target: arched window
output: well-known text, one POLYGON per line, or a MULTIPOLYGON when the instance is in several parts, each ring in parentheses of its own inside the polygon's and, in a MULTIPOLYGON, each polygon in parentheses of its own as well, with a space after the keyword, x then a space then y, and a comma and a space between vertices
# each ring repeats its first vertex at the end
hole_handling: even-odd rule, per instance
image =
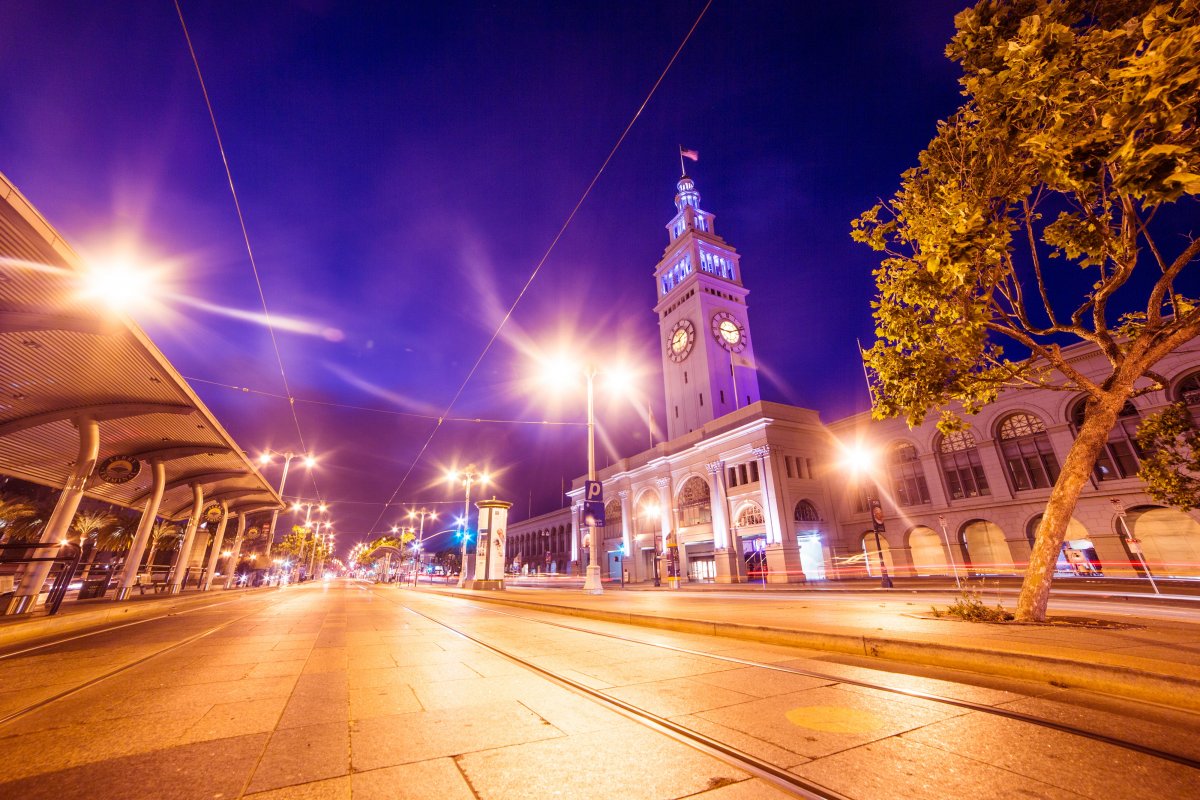
MULTIPOLYGON (((1139 467, 1139 455, 1136 443, 1136 435, 1140 420, 1137 409, 1131 403, 1126 402, 1104 448, 1099 455, 1094 470, 1095 478, 1100 481, 1136 477, 1139 467)), ((1071 410, 1070 421, 1077 434, 1083 424, 1087 397, 1076 402, 1071 410)))
POLYGON ((1059 466, 1043 422, 1038 416, 1024 412, 1018 412, 1004 418, 998 428, 1001 452, 1013 489, 1017 491, 1050 487, 1058 478, 1059 466))
POLYGON ((794 511, 794 521, 815 522, 821 521, 819 513, 814 505, 811 501, 805 499, 797 502, 794 511))
POLYGON ((887 458, 888 468, 892 483, 893 495, 900 506, 910 506, 929 503, 930 498, 924 473, 915 446, 906 442, 900 442, 890 448, 887 458))
POLYGON ((711 522, 710 490, 706 482, 698 476, 693 476, 686 481, 679 495, 678 504, 678 525, 682 528, 711 522))
POLYGON ((748 503, 740 509, 737 517, 736 526, 742 528, 756 526, 764 524, 764 517, 762 508, 755 503, 748 503))
POLYGON ((976 441, 972 433, 966 430, 952 432, 943 436, 938 443, 939 460, 948 495, 951 500, 990 495, 990 490, 980 460, 976 441))
POLYGON ((613 500, 606 504, 605 509, 605 524, 603 528, 602 539, 608 539, 622 538, 622 520, 621 503, 617 500, 613 500))
POLYGON ((1200 372, 1195 372, 1185 377, 1177 384, 1175 392, 1175 400, 1184 403, 1187 407, 1193 420, 1200 420, 1200 372))

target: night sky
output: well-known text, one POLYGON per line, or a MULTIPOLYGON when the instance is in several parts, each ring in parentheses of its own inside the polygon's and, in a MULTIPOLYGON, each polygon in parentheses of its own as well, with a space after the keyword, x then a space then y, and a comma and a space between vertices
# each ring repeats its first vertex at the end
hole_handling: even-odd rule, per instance
MULTIPOLYGON (((0 8, 0 168, 85 257, 98 258, 130 245, 160 273, 160 300, 132 313, 244 448, 309 449, 321 460, 312 478, 295 466, 285 494, 327 499, 341 547, 398 522, 400 504, 456 500, 442 472, 470 461, 492 470, 516 520, 560 506, 560 484, 586 469, 583 427, 446 421, 401 485, 428 437, 518 293, 703 7, 703 2, 519 2, 515 3, 181 2, 216 115, 271 313, 305 323, 277 338, 300 425, 297 433, 267 329, 226 312, 262 313, 255 282, 199 82, 172 2, 107 3, 6 0, 0 8)), ((855 338, 871 341, 870 300, 875 253, 849 240, 850 219, 896 188, 900 176, 958 102, 957 68, 941 54, 963 2, 739 2, 716 0, 537 276, 452 410, 450 417, 581 421, 583 386, 565 394, 531 381, 537 352, 569 350, 639 367, 643 401, 598 399, 599 463, 646 448, 645 401, 663 421, 653 269, 666 243, 682 144, 701 155, 689 168, 719 233, 741 253, 764 399, 816 408, 827 421, 867 408, 855 338)))

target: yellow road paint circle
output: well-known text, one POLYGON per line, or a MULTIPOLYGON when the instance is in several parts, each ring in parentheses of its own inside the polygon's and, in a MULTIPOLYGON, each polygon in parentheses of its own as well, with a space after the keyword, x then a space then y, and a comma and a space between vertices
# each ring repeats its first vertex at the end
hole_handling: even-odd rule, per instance
POLYGON ((826 706, 808 706, 795 708, 786 712, 786 718, 796 726, 824 732, 837 733, 868 733, 884 727, 884 721, 872 712, 854 708, 826 706))

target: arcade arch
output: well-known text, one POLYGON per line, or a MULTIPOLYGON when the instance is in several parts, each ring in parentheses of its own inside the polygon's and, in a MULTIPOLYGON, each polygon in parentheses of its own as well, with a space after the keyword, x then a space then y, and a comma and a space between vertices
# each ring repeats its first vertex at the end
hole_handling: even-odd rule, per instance
POLYGON ((1127 512, 1126 525, 1135 539, 1139 540, 1143 555, 1155 577, 1200 578, 1200 524, 1190 516, 1177 509, 1153 506, 1134 507, 1127 512))
POLYGON ((974 573, 997 574, 1012 574, 1017 572, 1011 552, 1002 530, 995 524, 986 520, 977 519, 967 522, 961 529, 960 540, 965 548, 969 567, 974 573))

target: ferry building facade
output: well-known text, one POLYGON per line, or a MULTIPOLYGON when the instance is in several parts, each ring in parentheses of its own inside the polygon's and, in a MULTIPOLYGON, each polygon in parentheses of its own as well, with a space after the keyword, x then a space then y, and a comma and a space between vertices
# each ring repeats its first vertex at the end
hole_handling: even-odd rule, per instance
MULTIPOLYGON (((666 401, 667 441, 599 471, 606 501, 605 527, 597 529, 605 577, 630 581, 801 582, 876 575, 884 565, 892 575, 1015 575, 1024 572, 1041 512, 1082 417, 1082 395, 1044 390, 1007 393, 971 420, 969 430, 943 437, 930 422, 911 431, 901 420, 876 421, 865 413, 825 424, 816 411, 761 400, 745 289, 738 252, 716 233, 713 214, 701 209, 695 183, 685 175, 677 184, 676 214, 667 226, 669 243, 654 271, 666 401), (871 478, 855 479, 842 464, 847 447, 868 448, 878 462, 871 478), (872 496, 881 502, 885 523, 877 548, 869 507, 872 496)), ((1060 574, 1144 577, 1147 569, 1156 577, 1200 578, 1200 514, 1163 507, 1144 494, 1134 437, 1140 417, 1182 399, 1200 420, 1200 360, 1190 345, 1167 358, 1156 369, 1169 380, 1166 389, 1135 398, 1126 408, 1074 513, 1059 564, 1060 574)), ((511 570, 580 574, 592 542, 578 524, 582 479, 569 490, 569 507, 509 525, 508 548, 511 570)), ((1109 365, 1100 353, 1079 345, 1073 360, 1085 374, 1102 375, 1109 365)))

